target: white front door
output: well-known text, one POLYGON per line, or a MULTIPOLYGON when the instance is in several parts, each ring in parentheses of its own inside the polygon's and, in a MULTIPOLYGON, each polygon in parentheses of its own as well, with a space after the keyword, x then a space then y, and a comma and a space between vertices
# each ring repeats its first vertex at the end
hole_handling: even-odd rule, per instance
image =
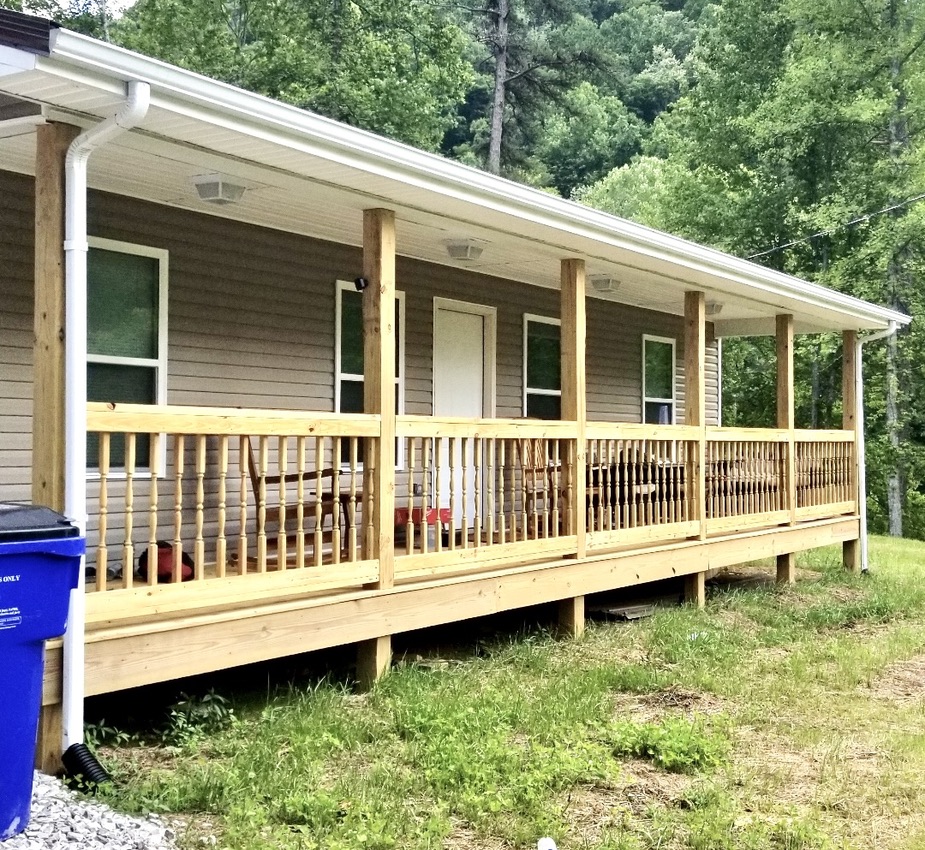
MULTIPOLYGON (((490 382, 494 343, 494 309, 435 298, 433 415, 471 418, 475 419, 490 416, 490 402, 493 392, 490 382)), ((457 440, 452 467, 452 484, 455 495, 455 519, 457 527, 462 527, 464 503, 467 526, 473 526, 476 501, 474 473, 473 441, 469 441, 465 459, 461 458, 461 441, 457 440), (466 481, 466 499, 462 498, 464 468, 466 481)), ((443 439, 439 448, 440 507, 451 507, 449 440, 443 439)))

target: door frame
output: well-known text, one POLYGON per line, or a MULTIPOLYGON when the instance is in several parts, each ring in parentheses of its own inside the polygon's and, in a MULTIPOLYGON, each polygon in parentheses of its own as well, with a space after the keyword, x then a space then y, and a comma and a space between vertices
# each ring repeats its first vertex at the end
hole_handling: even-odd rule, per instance
POLYGON ((483 418, 496 418, 496 361, 497 307, 478 304, 434 295, 433 302, 432 337, 431 400, 431 416, 435 415, 434 410, 436 395, 436 382, 437 310, 443 309, 466 313, 483 317, 484 321, 483 392, 483 418))

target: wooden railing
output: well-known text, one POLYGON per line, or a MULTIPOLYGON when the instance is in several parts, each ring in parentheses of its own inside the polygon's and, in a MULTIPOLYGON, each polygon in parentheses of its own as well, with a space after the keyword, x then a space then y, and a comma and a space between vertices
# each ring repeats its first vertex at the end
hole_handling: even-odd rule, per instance
POLYGON ((708 533, 718 533, 765 525, 769 526, 789 522, 791 518, 791 498, 788 486, 788 468, 789 434, 788 430, 760 429, 708 428, 705 455, 705 519, 708 533))
MULTIPOLYGON (((579 456, 576 423, 527 420, 474 420, 399 415, 396 425, 399 464, 395 471, 395 579, 402 581, 576 556, 583 532, 586 550, 593 553, 760 528, 856 512, 853 433, 587 423, 584 459, 579 456)), ((106 617, 129 590, 155 613, 164 595, 188 595, 187 587, 208 587, 202 605, 358 587, 379 581, 379 561, 374 552, 372 469, 379 452, 380 421, 374 416, 250 410, 91 404, 88 408, 89 492, 88 564, 97 570, 88 583, 90 616, 106 617)))
POLYGON ((839 431, 804 431, 796 431, 795 448, 795 463, 796 517, 801 520, 844 513, 853 513, 856 509, 857 478, 853 432, 839 431))
POLYGON ((694 427, 587 423, 587 455, 585 508, 587 513, 588 548, 592 550, 647 541, 680 539, 698 534, 699 526, 695 503, 695 482, 698 440, 703 430, 694 427))
POLYGON ((404 467, 396 472, 396 577, 409 577, 536 558, 553 558, 575 549, 574 510, 580 499, 580 483, 575 479, 575 427, 572 423, 523 420, 471 420, 400 415, 396 430, 404 449, 404 467))
POLYGON ((88 565, 95 567, 95 576, 87 585, 95 594, 110 595, 112 591, 197 585, 208 579, 236 579, 258 575, 294 573, 289 579, 272 579, 270 586, 286 584, 301 591, 362 584, 377 579, 377 563, 365 556, 363 525, 370 523, 369 488, 364 487, 363 455, 375 453, 380 423, 373 416, 223 409, 90 404, 88 408, 88 565))

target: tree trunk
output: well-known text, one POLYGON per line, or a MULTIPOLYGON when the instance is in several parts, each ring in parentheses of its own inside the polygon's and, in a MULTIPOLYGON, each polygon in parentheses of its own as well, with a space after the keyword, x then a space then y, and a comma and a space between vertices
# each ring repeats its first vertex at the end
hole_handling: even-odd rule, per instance
POLYGON ((506 102, 506 91, 508 60, 508 20, 510 7, 509 0, 495 0, 489 13, 492 18, 492 26, 490 40, 495 62, 494 85, 490 123, 489 150, 486 169, 493 174, 500 174, 504 111, 506 102))
MULTIPOLYGON (((902 44, 911 31, 911 20, 908 13, 900 19, 900 0, 892 0, 888 8, 890 29, 894 35, 894 55, 890 65, 890 73, 894 96, 889 123, 889 155, 894 177, 891 201, 894 207, 889 216, 897 222, 906 214, 906 207, 899 203, 904 194, 904 183, 908 166, 904 159, 909 147, 908 104, 903 76, 902 44)), ((903 509, 905 485, 905 472, 901 449, 901 425, 899 407, 899 353, 896 335, 887 338, 886 355, 886 379, 885 426, 890 448, 890 468, 887 474, 887 500, 890 536, 901 537, 903 530, 903 509)), ((887 287, 889 301, 893 309, 900 309, 901 299, 909 272, 908 264, 910 260, 908 245, 903 241, 894 247, 887 266, 887 287)))

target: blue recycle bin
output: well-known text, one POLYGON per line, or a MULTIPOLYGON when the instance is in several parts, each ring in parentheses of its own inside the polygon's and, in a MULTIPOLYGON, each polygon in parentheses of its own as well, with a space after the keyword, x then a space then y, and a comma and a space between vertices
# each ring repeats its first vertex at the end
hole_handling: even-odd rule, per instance
POLYGON ((78 583, 80 557, 85 551, 85 541, 77 529, 56 512, 44 507, 0 503, 0 746, 4 754, 0 762, 0 842, 26 829, 30 814, 36 742, 43 684, 43 642, 65 632, 70 592, 78 583))

